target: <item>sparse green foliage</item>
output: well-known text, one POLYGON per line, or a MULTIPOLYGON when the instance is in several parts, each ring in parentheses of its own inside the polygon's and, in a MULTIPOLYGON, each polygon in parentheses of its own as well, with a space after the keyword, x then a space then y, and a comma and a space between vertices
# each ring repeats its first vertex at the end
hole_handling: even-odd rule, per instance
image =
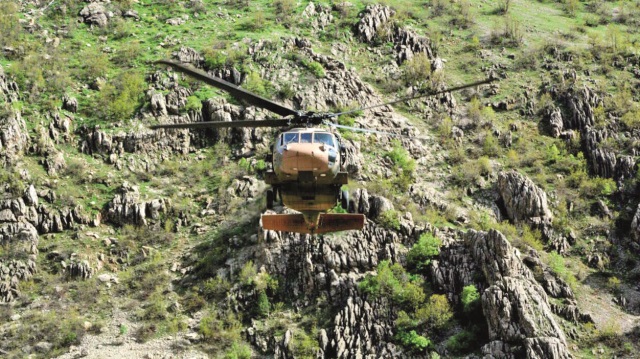
POLYGON ((610 276, 607 282, 610 289, 612 291, 617 294, 620 290, 621 282, 617 277, 613 276, 611 278, 610 276))
POLYGON ((0 42, 0 48, 7 46, 15 46, 19 40, 22 32, 22 27, 19 21, 19 14, 20 6, 17 2, 10 0, 5 1, 0 1, 0 24, 0 42))
POLYGON ((414 268, 419 271, 423 271, 428 268, 433 258, 439 255, 442 244, 441 240, 429 233, 423 233, 420 237, 417 243, 411 248, 407 254, 407 263, 410 268, 414 268))
POLYGON ((378 219, 379 223, 384 227, 388 229, 399 230, 400 228, 400 215, 397 211, 393 210, 388 210, 382 213, 381 213, 378 219))
POLYGON ((410 330, 412 331, 406 332, 401 331, 396 334, 396 339, 404 346, 414 351, 419 352, 423 352, 431 346, 431 341, 427 338, 421 335, 417 334, 415 330, 410 330))
POLYGON ((479 305, 480 296, 477 289, 474 285, 469 285, 464 287, 461 296, 461 302, 463 306, 464 311, 468 313, 478 309, 479 305))
POLYGON ((445 328, 449 323, 453 316, 453 311, 445 295, 437 294, 433 294, 429 299, 427 303, 417 309, 415 315, 418 320, 422 323, 426 323, 428 326, 437 330, 445 328))
POLYGON ((403 304, 412 309, 415 308, 424 301, 425 295, 422 286, 422 282, 419 278, 410 276, 400 264, 391 264, 387 261, 381 261, 378 266, 377 275, 375 276, 368 275, 360 284, 360 289, 366 293, 376 297, 383 296, 388 298, 399 304, 403 304))
POLYGON ((271 307, 268 296, 264 290, 260 291, 259 290, 256 306, 256 311, 258 316, 264 317, 268 315, 270 311, 271 307))
POLYGON ((201 111, 202 107, 202 103, 198 97, 193 95, 187 98, 187 102, 184 108, 185 111, 190 112, 194 111, 197 112, 201 111))
POLYGON ((103 85, 97 96, 98 105, 90 109, 103 118, 117 121, 128 120, 133 116, 135 111, 140 105, 145 84, 143 78, 139 72, 132 70, 120 73, 114 80, 103 85))
POLYGON ((230 348, 225 352, 224 357, 226 359, 250 359, 252 356, 252 351, 250 346, 244 343, 240 342, 233 342, 230 348))
POLYGON ((402 70, 403 68, 403 74, 406 84, 412 86, 423 84, 430 78, 431 74, 431 63, 428 57, 425 53, 420 53, 403 63, 402 70))

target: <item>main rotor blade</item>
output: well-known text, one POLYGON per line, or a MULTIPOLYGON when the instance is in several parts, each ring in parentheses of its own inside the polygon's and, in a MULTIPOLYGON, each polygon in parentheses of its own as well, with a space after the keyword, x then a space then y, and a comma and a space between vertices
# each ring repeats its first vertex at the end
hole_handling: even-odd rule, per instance
POLYGON ((403 98, 389 102, 370 106, 353 110, 337 113, 331 115, 338 116, 357 112, 385 106, 422 98, 427 97, 434 96, 445 93, 457 91, 471 87, 478 86, 484 84, 491 83, 497 79, 487 79, 481 81, 450 88, 438 91, 428 93, 416 96, 403 98))
POLYGON ((185 66, 184 64, 169 60, 160 60, 155 63, 169 65, 178 71, 200 80, 210 85, 226 91, 238 100, 243 100, 252 105, 265 109, 282 116, 297 115, 299 112, 286 107, 241 88, 221 79, 212 76, 201 70, 185 66))
POLYGON ((422 139, 428 139, 424 137, 404 135, 381 131, 362 128, 358 128, 349 126, 341 125, 329 122, 326 122, 327 125, 338 128, 345 129, 358 132, 372 133, 390 136, 397 137, 410 138, 415 139, 413 138, 422 139))
POLYGON ((149 126, 150 129, 176 129, 193 128, 197 129, 202 128, 227 128, 250 127, 256 128, 259 127, 281 127, 290 125, 290 121, 286 119, 273 119, 269 120, 227 121, 214 121, 190 123, 174 124, 162 124, 149 126))

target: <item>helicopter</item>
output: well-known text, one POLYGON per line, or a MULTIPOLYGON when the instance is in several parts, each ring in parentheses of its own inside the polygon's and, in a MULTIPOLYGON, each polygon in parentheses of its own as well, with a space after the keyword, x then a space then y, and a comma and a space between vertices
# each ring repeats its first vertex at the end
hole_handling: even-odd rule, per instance
POLYGON ((382 134, 392 136, 404 136, 387 132, 341 125, 336 121, 339 116, 463 89, 490 83, 495 79, 488 79, 452 88, 400 99, 385 103, 337 113, 294 110, 243 89, 224 80, 210 75, 203 71, 172 60, 158 60, 156 64, 167 65, 182 73, 225 91, 235 98, 264 109, 283 117, 277 119, 226 121, 209 121, 175 124, 164 124, 148 126, 152 129, 275 127, 285 128, 276 136, 271 152, 266 159, 272 166, 265 172, 264 182, 272 187, 266 191, 266 209, 273 209, 277 198, 286 207, 300 213, 292 214, 261 214, 261 223, 263 230, 269 230, 310 234, 319 234, 350 230, 362 230, 366 219, 364 214, 350 213, 326 213, 339 204, 344 209, 349 209, 349 200, 348 191, 342 188, 349 182, 346 167, 347 152, 336 129, 382 134))

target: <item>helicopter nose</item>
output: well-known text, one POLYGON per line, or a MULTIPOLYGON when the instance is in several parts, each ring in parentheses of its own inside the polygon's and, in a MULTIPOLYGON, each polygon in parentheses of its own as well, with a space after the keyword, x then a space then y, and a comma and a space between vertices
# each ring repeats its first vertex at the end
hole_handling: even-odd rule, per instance
POLYGON ((283 169, 287 172, 314 171, 321 171, 326 169, 328 160, 326 152, 321 151, 318 146, 300 144, 296 145, 291 145, 283 155, 283 169))

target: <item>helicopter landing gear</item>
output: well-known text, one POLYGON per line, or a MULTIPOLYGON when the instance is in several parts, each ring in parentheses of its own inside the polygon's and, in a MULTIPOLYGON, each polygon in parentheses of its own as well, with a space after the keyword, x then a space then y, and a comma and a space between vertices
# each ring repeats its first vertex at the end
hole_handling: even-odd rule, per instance
POLYGON ((340 199, 341 201, 340 203, 342 208, 348 212, 349 210, 349 192, 346 190, 342 190, 340 199))
POLYGON ((266 204, 267 209, 273 209, 274 206, 275 194, 273 189, 268 189, 266 192, 266 196, 267 206, 266 204))

